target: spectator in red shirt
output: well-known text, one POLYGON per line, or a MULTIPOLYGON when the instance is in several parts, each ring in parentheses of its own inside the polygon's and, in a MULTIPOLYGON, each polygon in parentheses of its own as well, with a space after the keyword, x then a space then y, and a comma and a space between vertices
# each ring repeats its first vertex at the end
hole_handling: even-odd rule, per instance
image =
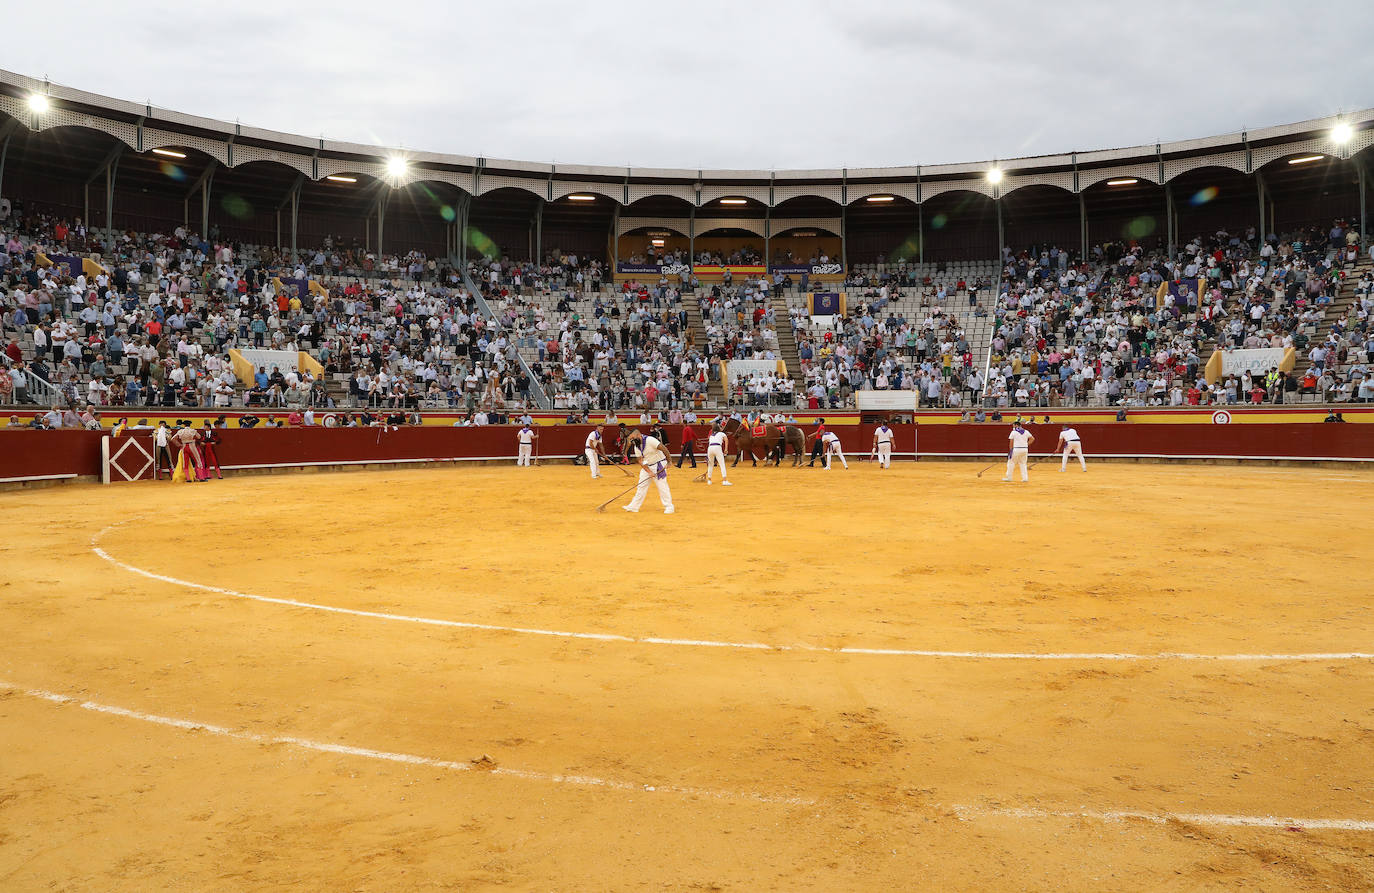
POLYGON ((1187 404, 1195 406, 1200 405, 1201 399, 1201 392, 1195 383, 1191 385, 1186 394, 1187 404))
POLYGON ((1250 395, 1252 404, 1259 405, 1263 403, 1265 395, 1265 389, 1257 382, 1252 388, 1250 395))

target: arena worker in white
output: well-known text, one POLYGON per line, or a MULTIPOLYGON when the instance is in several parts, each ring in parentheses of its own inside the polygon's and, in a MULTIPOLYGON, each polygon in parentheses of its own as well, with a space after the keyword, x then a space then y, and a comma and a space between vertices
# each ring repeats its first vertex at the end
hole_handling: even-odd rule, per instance
POLYGON ((669 461, 669 451, 666 445, 652 435, 646 436, 636 430, 629 435, 630 444, 640 447, 640 472, 634 496, 630 504, 621 507, 628 512, 638 512, 647 495, 650 481, 655 483, 665 514, 671 514, 675 512, 667 480, 669 461))
POLYGON ((718 421, 713 424, 711 433, 708 440, 706 482, 709 486, 712 482, 712 476, 713 468, 719 467, 723 486, 729 486, 733 485, 728 480, 725 461, 725 450, 728 435, 724 431, 721 423, 718 421))
POLYGON ((1065 426, 1060 433, 1057 448, 1062 448, 1061 472, 1065 472, 1070 455, 1076 455, 1084 472, 1086 472, 1086 465, 1081 446, 1081 440, 1076 430, 1071 426, 1065 426))
POLYGON ((1010 448, 1006 472, 1002 482, 1012 482, 1013 470, 1019 468, 1022 482, 1029 482, 1027 461, 1030 447, 1035 440, 1034 436, 1024 428, 1020 421, 1014 424, 1009 436, 1010 448))
POLYGON ((517 433, 518 453, 517 466, 532 466, 532 453, 533 445, 536 435, 529 424, 524 424, 517 433))
POLYGON ((584 453, 591 471, 591 477, 595 479, 601 477, 599 473, 599 458, 602 452, 602 425, 597 425, 593 431, 589 433, 585 441, 584 453))
POLYGON ((874 433, 874 451, 880 468, 890 468, 891 457, 892 453, 893 435, 892 429, 884 421, 874 433))
POLYGON ((826 431, 822 436, 822 442, 824 446, 824 470, 830 470, 832 456, 836 456, 847 471, 848 467, 838 435, 831 431, 826 431))

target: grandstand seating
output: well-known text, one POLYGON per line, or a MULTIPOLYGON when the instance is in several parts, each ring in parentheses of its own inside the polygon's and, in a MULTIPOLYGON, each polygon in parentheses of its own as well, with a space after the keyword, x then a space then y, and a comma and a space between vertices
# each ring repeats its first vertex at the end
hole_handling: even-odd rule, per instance
MULTIPOLYGON (((1109 247, 1092 263, 1051 263, 1049 253, 1024 252, 996 261, 860 264, 847 271, 847 315, 827 324, 811 317, 797 284, 763 293, 750 281, 678 291, 677 283, 613 283, 599 260, 560 255, 538 264, 481 259, 462 271, 417 252, 381 257, 330 246, 308 250, 292 265, 273 247, 206 245, 194 234, 87 233, 71 226, 62 245, 56 219, 32 218, 4 237, 7 282, 2 319, 9 365, 30 370, 11 380, 15 392, 37 402, 114 403, 134 379, 142 406, 152 382, 158 402, 221 407, 264 402, 274 407, 375 405, 505 409, 528 403, 532 384, 541 385, 560 411, 714 409, 733 403, 835 408, 853 406, 855 390, 876 387, 916 388, 929 406, 1016 405, 1018 388, 1031 406, 1188 402, 1212 346, 1292 345, 1302 353, 1290 391, 1266 387, 1263 399, 1293 401, 1366 399, 1371 275, 1367 256, 1346 257, 1347 228, 1288 234, 1260 256, 1260 245, 1221 235, 1201 237, 1175 256, 1109 247), (259 341, 314 350, 327 371, 323 381, 287 374, 263 386, 235 382, 224 351, 259 341), (55 275, 34 269, 39 253, 59 254, 104 243, 118 246, 102 258, 109 280, 55 275), (757 381, 727 387, 717 361, 745 357, 784 360, 789 381, 761 399, 757 381), (110 333, 123 333, 129 358, 151 317, 166 317, 158 364, 99 356, 110 333), (1153 312, 1155 283, 1195 273, 1205 278, 1214 267, 1202 300, 1166 313, 1153 312), (69 298, 73 286, 93 291, 126 279, 131 299, 88 307, 69 298), (297 303, 268 283, 310 275, 328 294, 297 303), (80 343, 57 357, 36 342, 39 316, 80 343), (16 306, 34 293, 54 296, 52 307, 16 306), (173 302, 186 304, 179 329, 173 302), (1085 364, 1094 370, 1086 388, 1080 370, 1085 364)), ((1233 394, 1200 387, 1199 401, 1247 400, 1251 382, 1239 381, 1233 394)))

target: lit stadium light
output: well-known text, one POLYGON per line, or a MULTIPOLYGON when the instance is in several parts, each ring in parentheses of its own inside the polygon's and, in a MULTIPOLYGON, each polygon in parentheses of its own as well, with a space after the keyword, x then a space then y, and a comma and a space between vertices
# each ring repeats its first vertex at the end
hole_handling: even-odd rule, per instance
POLYGON ((742 205, 747 204, 747 200, 740 198, 723 198, 719 200, 721 204, 736 205, 742 205))
POLYGON ((566 197, 571 201, 577 201, 586 202, 595 201, 595 196, 586 194, 571 194, 566 197))
POLYGON ((1353 128, 1347 123, 1340 123, 1332 129, 1331 134, 1332 141, 1339 145, 1343 145, 1349 142, 1353 135, 1353 128))
POLYGON ((890 195, 883 195, 879 196, 868 196, 866 199, 867 202, 879 203, 880 202, 890 202, 894 201, 895 197, 890 195))
POLYGON ((37 114, 42 114, 48 111, 50 106, 49 100, 45 95, 39 94, 31 94, 27 100, 27 104, 30 110, 37 114))
POLYGON ((1326 156, 1319 154, 1305 156, 1289 159, 1287 163, 1291 165, 1303 164, 1323 159, 1326 156))
POLYGON ((353 177, 341 175, 327 175, 326 179, 330 181, 342 183, 356 183, 357 179, 353 177))
POLYGON ((994 167, 988 171, 986 177, 989 183, 996 185, 1002 182, 1004 176, 1002 171, 998 168, 994 167))
POLYGON ((400 157, 390 157, 386 164, 387 173, 394 178, 398 178, 402 177, 406 174, 408 167, 406 160, 400 157))
POLYGON ((1139 182, 1137 178, 1124 178, 1120 179, 1107 180, 1107 186, 1123 186, 1134 185, 1139 182))
POLYGON ((150 150, 155 154, 173 158, 184 159, 187 157, 185 153, 161 148, 155 148, 150 150))

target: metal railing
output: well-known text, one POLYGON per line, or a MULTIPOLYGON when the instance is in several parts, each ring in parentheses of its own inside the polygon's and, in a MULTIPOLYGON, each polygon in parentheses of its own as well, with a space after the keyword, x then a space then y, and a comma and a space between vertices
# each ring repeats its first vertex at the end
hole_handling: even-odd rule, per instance
MULTIPOLYGON (((511 350, 529 382, 529 392, 539 410, 548 411, 554 409, 553 402, 545 392, 538 377, 518 349, 514 345, 514 335, 512 331, 512 346, 511 350)), ((460 264, 456 257, 449 260, 460 272, 465 286, 474 299, 484 316, 493 321, 493 325, 498 331, 503 327, 500 319, 485 300, 481 290, 471 276, 465 264, 460 264)))

